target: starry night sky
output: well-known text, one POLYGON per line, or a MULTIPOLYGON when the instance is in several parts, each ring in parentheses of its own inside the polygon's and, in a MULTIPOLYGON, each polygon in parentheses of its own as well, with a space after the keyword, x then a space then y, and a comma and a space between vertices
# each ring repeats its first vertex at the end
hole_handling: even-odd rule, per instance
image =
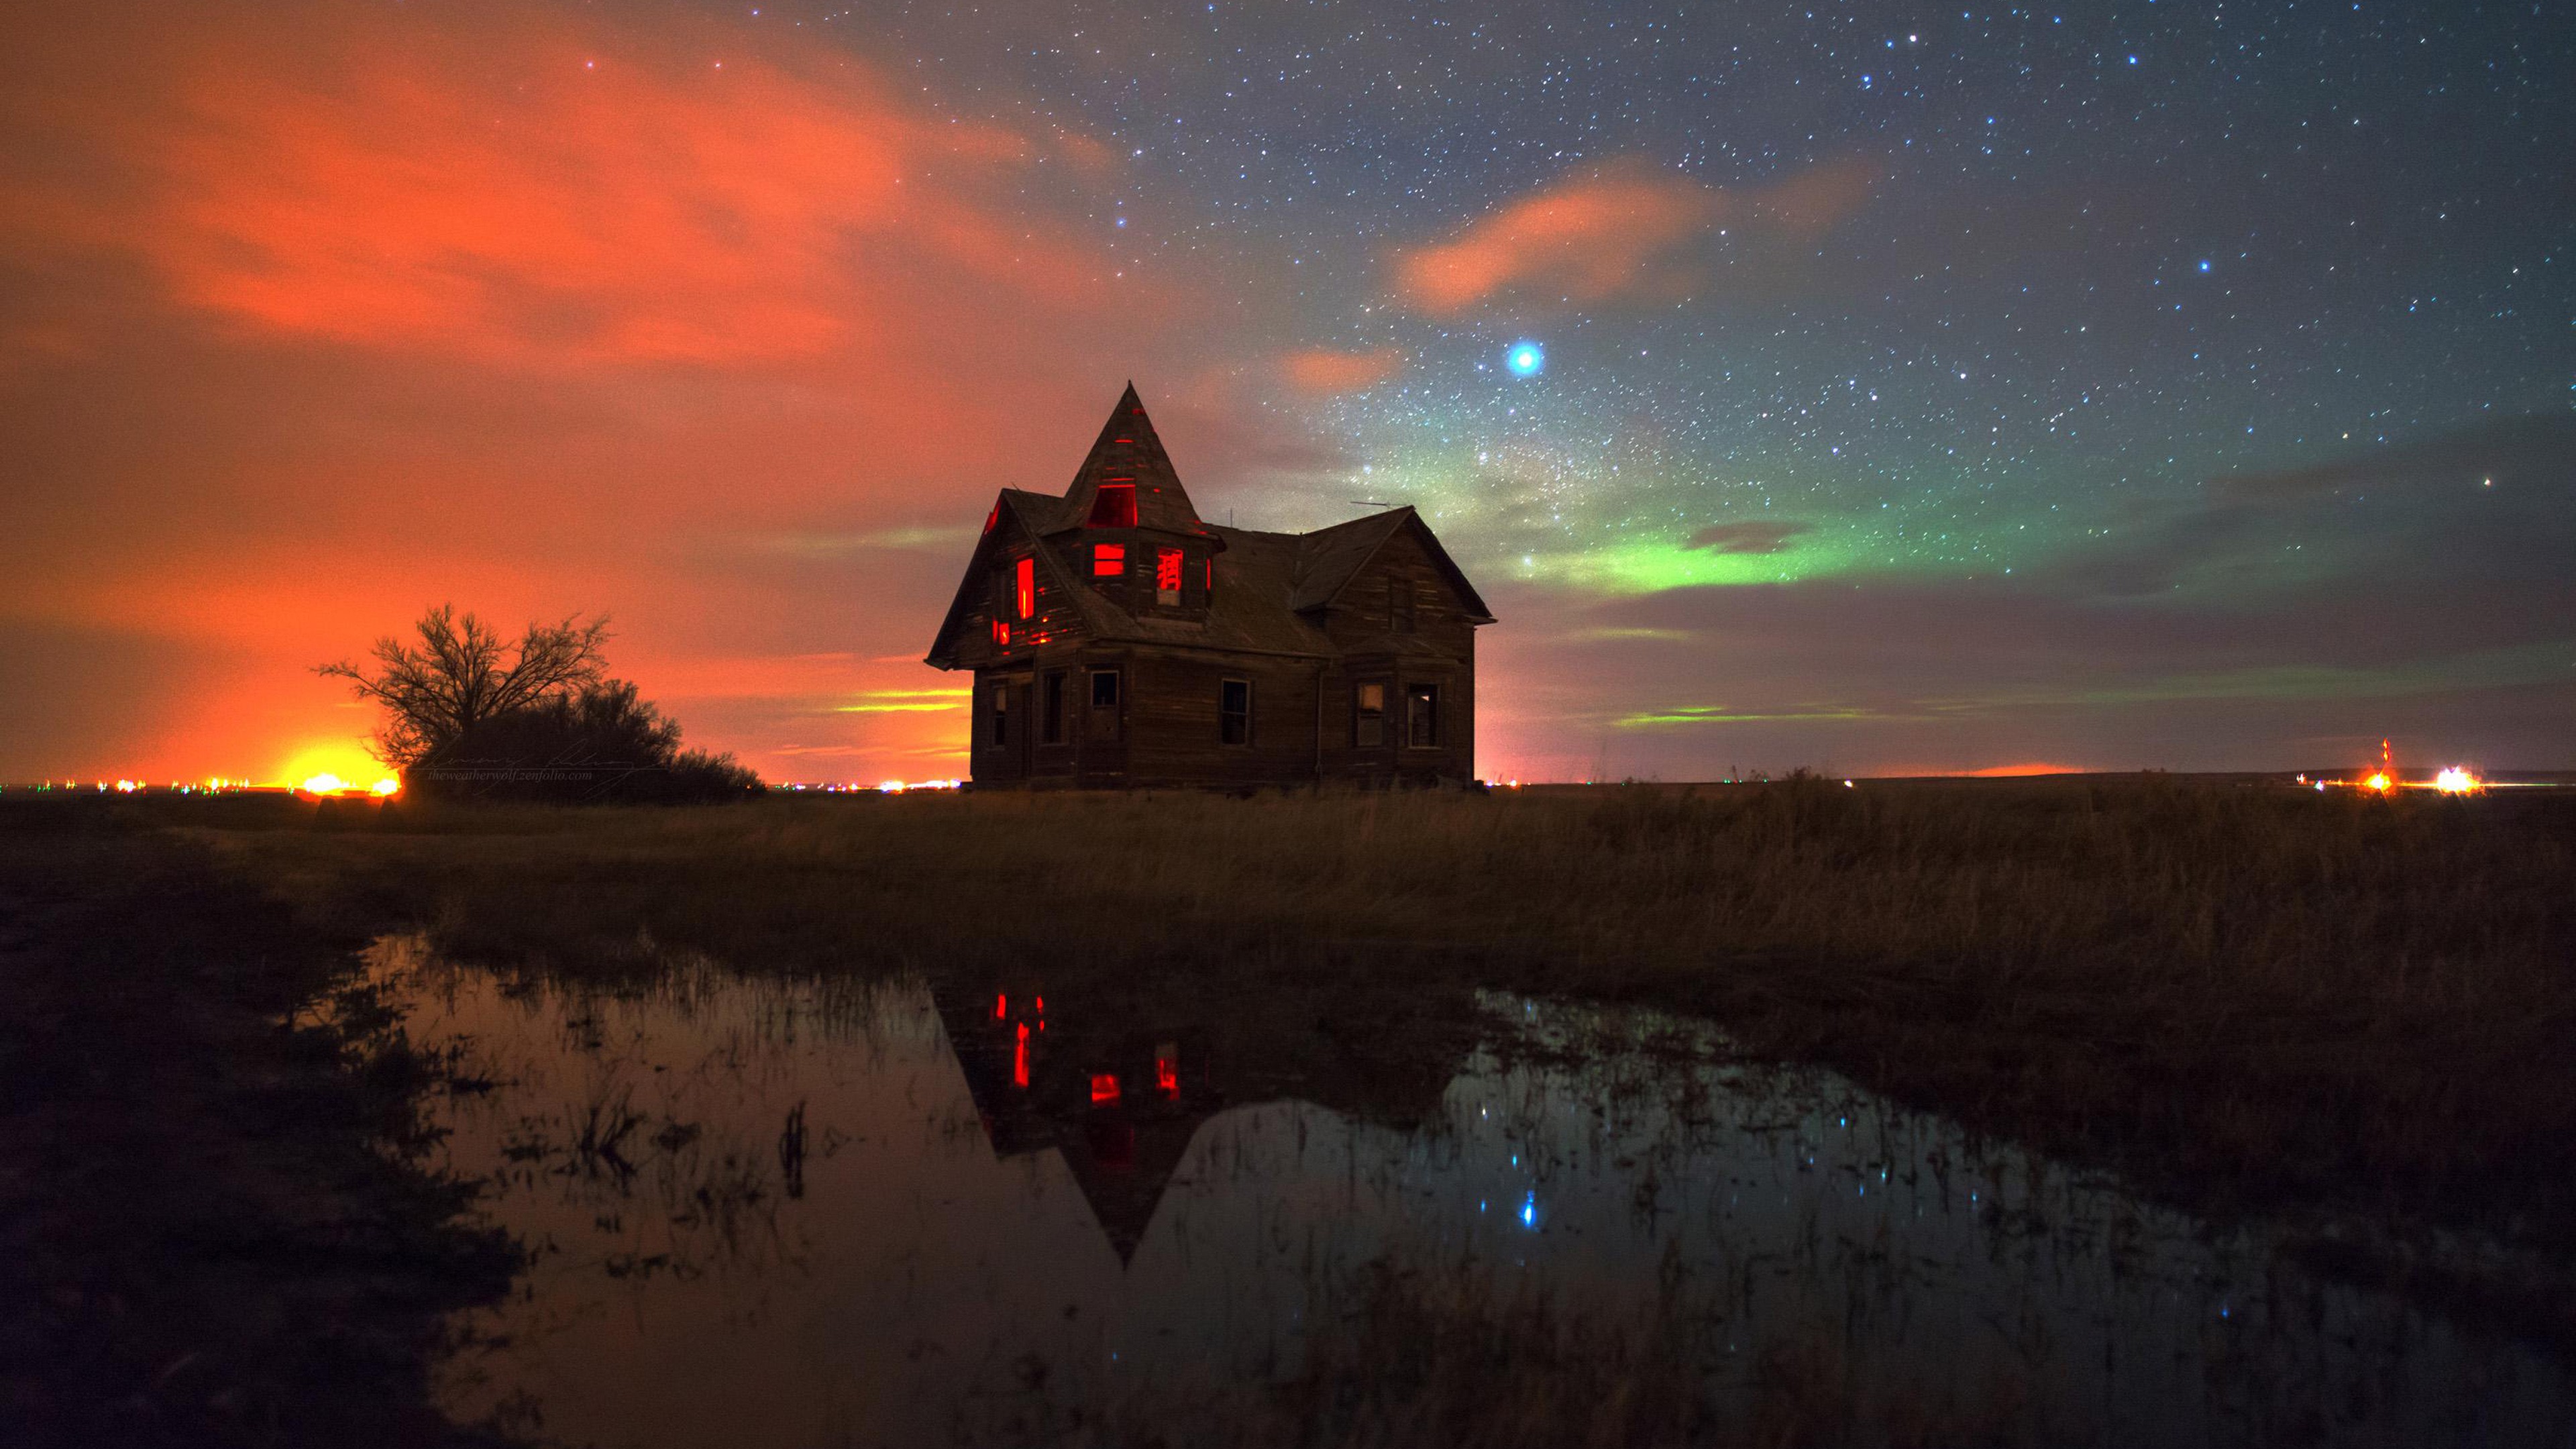
POLYGON ((618 663, 707 743, 784 779, 955 774, 964 712, 919 658, 994 487, 1061 488, 1122 381, 1134 377, 1207 516, 1302 530, 1390 501, 1421 507, 1504 619, 1484 634, 1482 768, 1491 776, 1704 778, 1808 763, 1838 771, 2347 766, 2393 735, 2406 762, 2576 766, 2576 15, 2541 5, 1217 5, 215 7, 117 23, 12 20, 34 79, 0 113, 0 443, 26 463, 0 517, 33 564, 0 591, 1 775, 266 773, 365 726, 300 665, 350 652, 443 597, 511 619, 603 608, 619 621, 618 663))

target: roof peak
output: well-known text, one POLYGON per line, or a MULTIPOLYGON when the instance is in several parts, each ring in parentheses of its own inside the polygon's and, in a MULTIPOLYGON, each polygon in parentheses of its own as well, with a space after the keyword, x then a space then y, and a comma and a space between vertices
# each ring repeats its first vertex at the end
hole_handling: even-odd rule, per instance
POLYGON ((1203 527, 1132 381, 1128 382, 1066 493, 1066 519, 1182 532, 1203 532, 1203 527))

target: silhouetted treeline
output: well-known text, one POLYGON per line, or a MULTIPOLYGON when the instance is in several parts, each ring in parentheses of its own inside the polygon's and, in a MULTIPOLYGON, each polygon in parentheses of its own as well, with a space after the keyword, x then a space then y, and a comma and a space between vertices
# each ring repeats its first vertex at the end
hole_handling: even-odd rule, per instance
POLYGON ((679 725, 640 698, 634 684, 610 678, 488 719, 430 747, 405 777, 406 791, 423 798, 541 803, 706 803, 755 795, 763 788, 757 776, 728 755, 681 749, 679 725))

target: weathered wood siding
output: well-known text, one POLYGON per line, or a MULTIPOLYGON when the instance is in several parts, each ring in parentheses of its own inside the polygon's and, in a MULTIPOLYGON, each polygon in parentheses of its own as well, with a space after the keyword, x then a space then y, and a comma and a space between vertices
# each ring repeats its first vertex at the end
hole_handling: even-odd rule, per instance
POLYGON ((1310 781, 1316 774, 1315 725, 1317 673, 1324 661, 1140 646, 1131 651, 1134 701, 1129 710, 1131 782, 1138 784, 1190 783, 1244 785, 1310 781), (1224 743, 1220 705, 1224 680, 1246 680, 1252 686, 1249 740, 1242 744, 1224 743))
POLYGON ((1327 680, 1324 778, 1368 783, 1462 781, 1474 778, 1475 701, 1474 672, 1475 628, 1464 600, 1416 536, 1408 529, 1389 538, 1366 567, 1354 576, 1319 622, 1344 656, 1327 680), (1439 687, 1438 744, 1426 749, 1407 742, 1406 689, 1419 682, 1439 687), (1386 698, 1382 742, 1372 747, 1358 742, 1358 686, 1372 682, 1383 684, 1386 698))

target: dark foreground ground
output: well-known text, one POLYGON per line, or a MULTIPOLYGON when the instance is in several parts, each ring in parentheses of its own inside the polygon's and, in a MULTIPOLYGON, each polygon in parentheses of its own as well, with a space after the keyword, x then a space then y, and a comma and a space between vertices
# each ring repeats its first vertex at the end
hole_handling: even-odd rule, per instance
POLYGON ((216 874, 202 846, 96 822, 74 834, 14 812, 0 840, 0 1442, 25 1446, 316 1443, 409 1445, 466 1442, 425 1403, 423 1370, 444 1312, 504 1290, 517 1257, 509 1242, 449 1224, 466 1192, 405 1169, 399 1152, 430 1065, 364 1033, 361 1019, 327 1030, 311 1014, 348 969, 348 948, 297 924, 287 906, 216 874))
POLYGON ((108 1438, 321 1442, 431 1437, 416 1369, 440 1311, 506 1281, 507 1251, 440 1226, 455 1197, 368 1143, 399 1138, 429 1068, 376 1041, 308 1024, 359 941, 419 926, 453 957, 587 977, 640 971, 681 945, 743 969, 1005 977, 1028 966, 1241 1001, 1342 1054, 1395 1063, 1454 1030, 1465 987, 1638 1001, 1716 1018, 1752 1054, 1833 1064, 1865 1086, 2069 1160, 2113 1169, 2143 1192, 2223 1222, 2242 1213, 2305 1224, 2312 1263, 2529 1338, 2576 1345, 2576 823, 2576 795, 2376 799, 2239 782, 2065 780, 1841 786, 1840 782, 1395 797, 829 797, 690 811, 322 811, 280 800, 0 801, 0 1080, 6 1086, 7 1414, 45 1430, 114 1427, 108 1438), (2423 1244, 2461 1230, 2513 1249, 2493 1274, 2426 1266, 2423 1244))

